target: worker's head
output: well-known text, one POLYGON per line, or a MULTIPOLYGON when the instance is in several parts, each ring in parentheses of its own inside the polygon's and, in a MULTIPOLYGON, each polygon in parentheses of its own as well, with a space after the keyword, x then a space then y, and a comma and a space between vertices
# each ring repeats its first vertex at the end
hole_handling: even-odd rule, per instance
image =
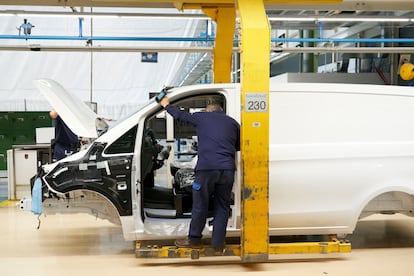
POLYGON ((222 111, 223 111, 222 107, 218 104, 208 104, 206 107, 205 111, 207 112, 222 111))
POLYGON ((58 116, 58 112, 57 114, 56 110, 52 109, 49 114, 52 119, 56 119, 58 116))

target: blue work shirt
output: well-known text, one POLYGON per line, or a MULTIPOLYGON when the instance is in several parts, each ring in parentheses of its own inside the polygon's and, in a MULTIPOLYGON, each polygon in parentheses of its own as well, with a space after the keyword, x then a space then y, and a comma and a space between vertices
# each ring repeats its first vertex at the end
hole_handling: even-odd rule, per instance
POLYGON ((195 126, 198 138, 198 158, 195 170, 235 170, 235 152, 240 150, 240 126, 238 122, 232 118, 226 115, 223 111, 203 112, 190 113, 179 110, 173 106, 167 105, 165 108, 169 114, 170 114, 176 119, 183 122, 187 122, 195 126))
POLYGON ((68 145, 78 144, 78 136, 72 132, 69 128, 61 118, 59 115, 55 120, 54 124, 55 130, 55 142, 60 143, 66 146, 67 147, 74 147, 68 145))

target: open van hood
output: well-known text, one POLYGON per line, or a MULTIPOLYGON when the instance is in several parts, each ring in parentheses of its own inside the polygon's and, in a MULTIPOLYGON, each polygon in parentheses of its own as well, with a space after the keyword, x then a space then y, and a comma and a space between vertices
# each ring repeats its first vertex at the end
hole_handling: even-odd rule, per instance
POLYGON ((34 80, 35 85, 61 117, 70 129, 76 134, 81 137, 92 138, 97 138, 98 136, 96 125, 98 115, 91 110, 87 105, 74 95, 66 91, 60 84, 53 80, 47 79, 34 80))

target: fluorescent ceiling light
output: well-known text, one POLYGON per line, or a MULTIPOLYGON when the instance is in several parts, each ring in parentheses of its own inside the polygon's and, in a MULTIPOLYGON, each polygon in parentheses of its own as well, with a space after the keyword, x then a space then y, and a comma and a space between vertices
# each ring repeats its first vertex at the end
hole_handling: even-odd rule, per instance
POLYGON ((319 22, 413 22, 414 18, 400 17, 316 17, 318 16, 310 17, 288 17, 285 16, 281 17, 269 17, 268 20, 277 22, 281 21, 296 22, 312 22, 310 21, 319 22))
POLYGON ((316 18, 314 17, 269 17, 268 20, 271 21, 294 21, 298 22, 311 21, 316 21, 316 18))
POLYGON ((44 11, 34 12, 29 12, 21 10, 4 10, 0 12, 0 16, 8 16, 31 17, 37 17, 74 18, 133 18, 156 19, 208 19, 210 18, 203 14, 175 13, 121 13, 99 12, 87 13, 89 12, 48 12, 44 11))
POLYGON ((333 17, 331 18, 325 17, 327 18, 319 17, 321 18, 316 18, 316 21, 323 22, 409 22, 413 19, 409 18, 404 18, 398 17, 400 18, 394 17, 382 17, 374 18, 376 17, 365 18, 361 17, 361 18, 356 17, 352 18, 337 18, 333 17))

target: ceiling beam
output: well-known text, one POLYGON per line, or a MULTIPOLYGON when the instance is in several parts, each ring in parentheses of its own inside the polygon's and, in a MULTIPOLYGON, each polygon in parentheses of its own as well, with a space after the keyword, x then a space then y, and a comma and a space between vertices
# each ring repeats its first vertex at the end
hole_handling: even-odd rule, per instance
MULTIPOLYGON (((58 46, 54 45, 0 45, 0 51, 21 51, 44 52, 99 52, 103 53, 110 52, 134 52, 138 53, 143 52, 205 52, 210 53, 213 51, 213 47, 138 47, 104 46, 91 46, 87 47, 83 46, 66 46, 62 45, 58 46)), ((335 47, 329 46, 327 47, 272 47, 270 52, 279 53, 313 53, 317 54, 326 53, 404 53, 414 53, 414 47, 335 47)), ((232 52, 239 52, 239 48, 234 46, 232 52)))
POLYGON ((379 53, 395 53, 399 54, 406 53, 414 53, 414 47, 292 47, 280 48, 276 47, 271 49, 272 52, 281 53, 312 53, 316 54, 327 53, 374 53, 372 54, 379 53))
MULTIPOLYGON (((180 9, 193 8, 199 8, 203 6, 234 5, 234 0, 179 0, 175 1, 169 0, 83 0, 40 0, 36 1, 30 0, 0 0, 0 5, 25 6, 48 6, 79 7, 123 7, 128 8, 132 7, 139 8, 176 8, 180 9)), ((277 10, 344 10, 351 11, 355 10, 364 11, 394 11, 409 10, 414 11, 414 1, 412 0, 332 0, 299 0, 295 1, 287 0, 264 0, 266 9, 277 10)))
POLYGON ((22 51, 45 52, 134 52, 138 53, 143 52, 212 52, 214 48, 210 47, 152 47, 133 47, 111 46, 77 46, 69 45, 71 46, 59 45, 60 46, 52 45, 45 45, 33 44, 31 45, 0 45, 0 51, 22 51))
POLYGON ((73 7, 97 7, 120 8, 124 7, 127 8, 175 8, 174 4, 170 1, 161 2, 157 1, 127 1, 129 0, 121 1, 106 1, 84 0, 39 0, 35 1, 25 0, 0 0, 0 5, 21 6, 50 6, 73 7))
POLYGON ((288 1, 284 1, 287 3, 277 3, 279 4, 268 3, 266 6, 267 9, 272 10, 325 10, 348 11, 414 11, 414 0, 344 0, 340 3, 322 4, 315 5, 311 2, 298 4, 292 4, 288 1))

